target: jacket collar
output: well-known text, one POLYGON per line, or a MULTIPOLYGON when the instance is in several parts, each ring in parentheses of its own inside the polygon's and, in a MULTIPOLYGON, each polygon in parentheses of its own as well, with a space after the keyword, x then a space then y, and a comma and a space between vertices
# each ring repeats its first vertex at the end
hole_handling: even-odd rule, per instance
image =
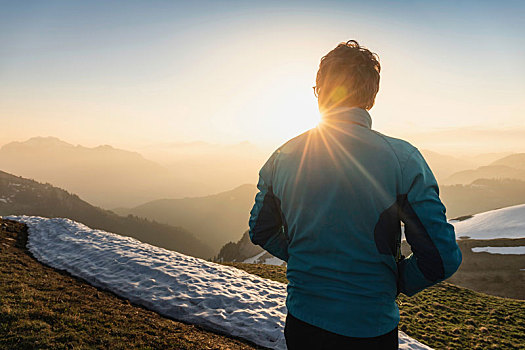
POLYGON ((338 107, 333 109, 329 112, 323 114, 322 119, 323 121, 332 122, 345 122, 357 124, 365 127, 371 129, 372 124, 372 120, 367 110, 357 107, 338 107))

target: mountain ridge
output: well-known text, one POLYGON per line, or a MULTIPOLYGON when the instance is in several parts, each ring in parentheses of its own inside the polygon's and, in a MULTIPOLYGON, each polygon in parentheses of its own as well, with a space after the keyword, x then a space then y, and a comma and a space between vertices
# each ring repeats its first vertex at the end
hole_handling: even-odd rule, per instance
POLYGON ((104 209, 93 206, 76 195, 47 183, 43 184, 32 180, 10 174, 0 170, 0 215, 10 215, 14 214, 33 215, 48 217, 66 217, 84 224, 93 228, 97 228, 123 235, 129 235, 142 241, 191 255, 207 258, 212 256, 213 252, 209 246, 198 239, 189 231, 180 227, 175 227, 132 216, 123 217, 104 209))
POLYGON ((168 148, 155 151, 144 147, 143 151, 151 155, 161 152, 163 161, 154 161, 137 152, 116 148, 107 144, 94 147, 77 146, 54 137, 31 137, 24 141, 14 141, 3 145, 0 149, 1 169, 8 172, 43 182, 48 182, 80 195, 91 203, 105 208, 132 207, 160 198, 174 198, 202 196, 227 190, 240 184, 255 181, 259 168, 263 163, 265 152, 248 143, 216 146, 205 143, 205 148, 201 143, 194 147, 168 148))
POLYGON ((468 169, 456 172, 444 179, 443 183, 448 184, 469 184, 478 179, 506 179, 525 180, 525 153, 515 153, 496 160, 489 164, 472 169, 468 169))
POLYGON ((217 252, 228 241, 237 240, 239 235, 248 228, 249 214, 257 189, 255 185, 249 184, 243 184, 231 190, 221 192, 208 196, 165 199, 154 200, 133 208, 118 208, 113 210, 122 215, 131 214, 152 219, 162 223, 171 224, 177 223, 193 232, 201 239, 209 244, 217 252))

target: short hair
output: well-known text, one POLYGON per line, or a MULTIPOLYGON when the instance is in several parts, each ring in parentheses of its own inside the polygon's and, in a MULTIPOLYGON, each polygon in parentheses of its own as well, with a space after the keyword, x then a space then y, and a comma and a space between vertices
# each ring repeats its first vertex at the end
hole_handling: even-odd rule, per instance
POLYGON ((357 41, 350 40, 345 43, 341 43, 321 59, 314 89, 314 94, 318 97, 321 110, 328 110, 339 106, 354 107, 359 107, 369 110, 374 104, 376 95, 379 89, 380 69, 379 57, 366 48, 359 45, 357 41))

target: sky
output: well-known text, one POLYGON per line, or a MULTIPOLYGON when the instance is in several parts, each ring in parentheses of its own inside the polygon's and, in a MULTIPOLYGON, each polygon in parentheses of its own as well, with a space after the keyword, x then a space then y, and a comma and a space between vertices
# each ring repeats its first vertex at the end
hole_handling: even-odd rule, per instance
POLYGON ((0 1, 0 145, 37 136, 56 136, 68 142, 92 147, 103 144, 135 150, 164 145, 200 141, 215 144, 233 144, 245 141, 272 149, 315 125, 320 120, 313 89, 320 58, 340 42, 354 39, 378 54, 382 65, 380 91, 372 108, 373 128, 389 135, 408 139, 418 146, 448 152, 525 151, 525 2, 515 1, 241 1, 0 1))

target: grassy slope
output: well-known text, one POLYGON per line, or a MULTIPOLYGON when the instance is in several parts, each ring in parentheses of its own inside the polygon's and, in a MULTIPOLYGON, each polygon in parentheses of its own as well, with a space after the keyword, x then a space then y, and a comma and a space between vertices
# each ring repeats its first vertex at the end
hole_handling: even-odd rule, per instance
MULTIPOLYGON (((484 240, 462 239, 458 240, 457 242, 461 250, 463 259, 459 269, 448 281, 453 284, 479 292, 502 297, 525 300, 525 273, 519 269, 525 267, 525 255, 503 254, 492 254, 484 252, 473 252, 471 248, 488 246, 497 247, 513 247, 525 245, 525 238, 517 239, 500 239, 484 240)), ((411 253, 410 247, 406 241, 402 241, 402 251, 405 256, 409 256, 411 253)))
MULTIPOLYGON (((66 274, 40 264, 26 252, 24 236, 9 231, 21 231, 22 225, 0 228, 0 348, 165 348, 188 349, 252 349, 256 347, 242 341, 223 336, 189 325, 164 318, 155 313, 133 305, 111 293, 99 290, 66 274)), ((490 296, 445 283, 441 283, 411 298, 401 296, 398 301, 401 312, 400 329, 417 339, 437 349, 519 349, 525 336, 525 301, 490 296)), ((235 263, 226 263, 262 277, 286 283, 285 268, 276 266, 235 263)))
POLYGON ((463 261, 458 272, 451 277, 449 282, 480 292, 503 297, 525 300, 525 272, 519 269, 525 267, 525 255, 499 254, 492 254, 485 252, 480 252, 476 253, 472 251, 472 247, 481 247, 490 246, 494 247, 511 246, 525 246, 525 238, 518 239, 469 240, 459 240, 458 243, 461 249, 463 256, 463 261))
MULTIPOLYGON (((399 328, 409 335, 436 349, 524 349, 525 327, 525 301, 491 296, 447 283, 441 283, 410 298, 403 295, 398 299, 401 317, 399 328)), ((286 283, 286 267, 238 263, 226 263, 262 277, 286 283)))
POLYGON ((127 349, 131 348, 152 349, 255 349, 257 348, 241 340, 231 338, 207 331, 195 326, 174 321, 163 317, 154 312, 135 306, 111 293, 100 290, 67 274, 43 265, 30 256, 25 247, 23 224, 2 224, 0 218, 0 349, 50 349, 95 348, 127 349))

